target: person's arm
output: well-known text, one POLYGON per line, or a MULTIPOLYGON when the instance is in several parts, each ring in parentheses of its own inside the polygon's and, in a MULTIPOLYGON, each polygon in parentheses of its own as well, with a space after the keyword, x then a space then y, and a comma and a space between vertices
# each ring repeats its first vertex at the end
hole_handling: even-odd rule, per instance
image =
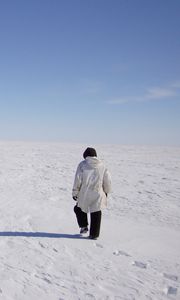
POLYGON ((109 171, 106 169, 104 173, 103 180, 103 189, 106 195, 107 196, 111 191, 111 177, 109 171))
POLYGON ((75 201, 77 200, 79 192, 81 187, 82 181, 82 171, 81 164, 79 164, 79 165, 76 172, 72 191, 72 196, 75 201))

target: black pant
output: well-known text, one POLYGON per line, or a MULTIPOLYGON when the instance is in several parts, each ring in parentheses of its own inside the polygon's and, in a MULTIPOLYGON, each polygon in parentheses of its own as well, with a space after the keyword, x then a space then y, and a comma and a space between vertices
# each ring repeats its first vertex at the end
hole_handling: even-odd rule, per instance
MULTIPOLYGON (((91 223, 90 226, 90 236, 94 237, 98 237, 100 233, 101 217, 102 214, 101 211, 97 211, 90 214, 91 223)), ((88 225, 88 222, 87 213, 85 213, 76 205, 74 208, 74 212, 75 212, 78 224, 80 228, 89 226, 88 225)))

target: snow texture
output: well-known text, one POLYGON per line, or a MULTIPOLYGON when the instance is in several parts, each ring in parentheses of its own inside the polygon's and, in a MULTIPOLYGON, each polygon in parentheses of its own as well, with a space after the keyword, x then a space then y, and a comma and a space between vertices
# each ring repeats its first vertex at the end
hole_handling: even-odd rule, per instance
POLYGON ((112 175, 113 190, 108 199, 108 208, 103 213, 100 238, 96 241, 89 240, 86 235, 80 235, 73 210, 75 203, 72 199, 71 193, 76 167, 82 158, 82 154, 87 145, 75 144, 0 142, 0 149, 0 299, 5 300, 77 300, 151 300, 180 299, 180 148, 101 145, 96 146, 98 155, 106 164, 112 175))

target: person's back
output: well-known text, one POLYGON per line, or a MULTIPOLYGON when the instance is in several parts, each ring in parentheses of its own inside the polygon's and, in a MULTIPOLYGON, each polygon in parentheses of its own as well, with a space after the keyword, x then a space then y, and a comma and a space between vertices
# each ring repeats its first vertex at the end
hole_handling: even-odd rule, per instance
MULTIPOLYGON (((107 195, 110 191, 111 186, 111 182, 109 173, 102 162, 97 158, 96 152, 94 148, 87 148, 83 155, 84 159, 78 166, 75 177, 72 195, 73 195, 73 199, 77 201, 76 211, 77 211, 77 207, 85 214, 89 212, 92 214, 97 212, 101 216, 101 209, 107 205, 107 195)), ((79 227, 85 227, 84 225, 79 227)), ((90 233, 91 235, 91 230, 90 233)))
MULTIPOLYGON (((78 207, 79 207, 85 212, 94 212, 99 210, 106 205, 106 195, 103 189, 103 179, 105 171, 105 167, 104 166, 97 158, 98 157, 92 157, 88 156, 84 161, 80 163, 79 168, 79 172, 81 173, 80 177, 81 183, 81 187, 78 193, 78 207)), ((76 186, 79 186, 78 182, 75 181, 75 184, 73 190, 74 191, 76 190, 76 186)))

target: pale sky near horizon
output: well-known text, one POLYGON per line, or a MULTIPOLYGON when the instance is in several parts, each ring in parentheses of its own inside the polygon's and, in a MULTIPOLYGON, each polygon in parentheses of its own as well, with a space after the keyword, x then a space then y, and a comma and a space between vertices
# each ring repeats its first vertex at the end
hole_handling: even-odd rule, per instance
POLYGON ((25 140, 70 142, 103 143, 167 145, 180 145, 180 0, 174 0, 107 0, 33 0, 29 1, 19 0, 0 0, 0 140, 25 140))

